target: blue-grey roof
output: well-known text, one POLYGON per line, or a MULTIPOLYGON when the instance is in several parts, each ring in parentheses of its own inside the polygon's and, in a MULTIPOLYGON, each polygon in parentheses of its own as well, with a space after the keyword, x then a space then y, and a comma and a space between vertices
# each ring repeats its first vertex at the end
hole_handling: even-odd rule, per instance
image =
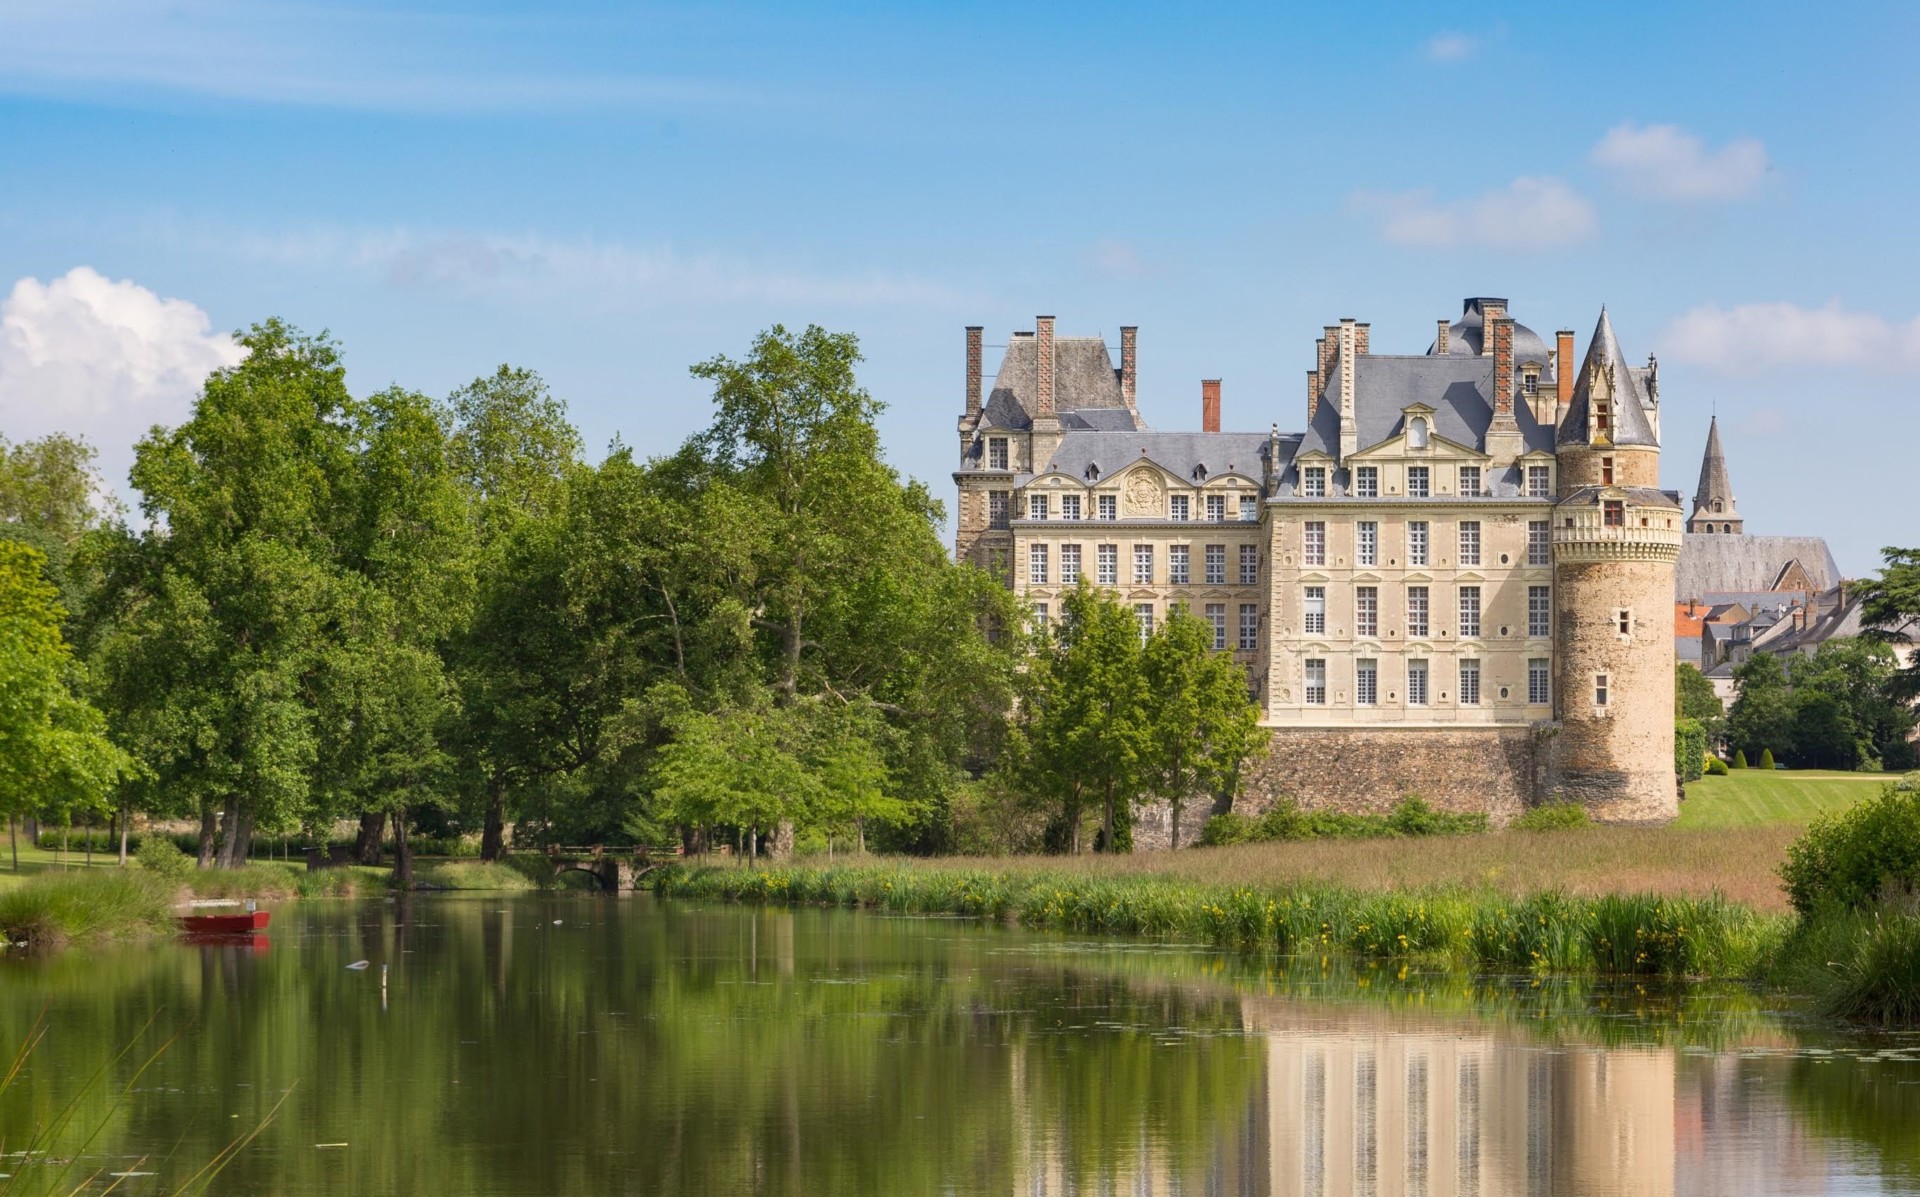
POLYGON ((1787 565, 1797 560, 1807 574, 1815 592, 1823 592, 1844 579, 1823 538, 1691 533, 1684 535, 1675 574, 1676 596, 1680 601, 1709 594, 1770 592, 1787 565))
MULTIPOLYGON (((1066 427, 1068 413, 1077 413, 1089 428, 1111 425, 1134 427, 1133 417, 1127 409, 1118 374, 1104 340, 1098 337, 1056 337, 1054 344, 1054 375, 1055 409, 1066 427), (1088 417, 1090 409, 1102 412, 1099 417, 1088 417)), ((1036 404, 1038 357, 1037 338, 1028 333, 1014 336, 1007 347, 984 406, 984 425, 1021 430, 1030 427, 1036 404)))
POLYGON ((1655 488, 1641 487, 1587 486, 1575 490, 1560 500, 1560 505, 1594 505, 1613 495, 1623 495, 1628 503, 1644 507, 1661 506, 1679 509, 1681 505, 1678 493, 1655 488))
MULTIPOLYGON (((1506 300, 1487 297, 1472 297, 1464 300, 1462 318, 1450 325, 1448 337, 1448 355, 1458 357, 1478 356, 1483 352, 1484 336, 1485 304, 1498 304, 1505 310, 1506 300)), ((1516 321, 1513 345, 1516 365, 1536 361, 1544 366, 1551 362, 1551 349, 1537 333, 1516 321)), ((1553 371, 1542 369, 1542 379, 1550 378, 1553 371)), ((1438 348, 1437 343, 1429 347, 1429 355, 1438 348)))
MULTIPOLYGON (((1364 355, 1355 358, 1355 411, 1358 447, 1363 450, 1401 434, 1405 407, 1422 403, 1434 409, 1433 434, 1476 449, 1484 449, 1484 437, 1493 417, 1493 358, 1487 357, 1364 355)), ((1321 401, 1302 442, 1302 451, 1317 449, 1337 457, 1340 441, 1339 383, 1337 366, 1323 388, 1321 401)), ((1527 451, 1553 451, 1552 428, 1537 422, 1528 403, 1516 401, 1513 410, 1527 451)))
MULTIPOLYGON (((1194 479, 1199 467, 1205 466, 1205 478, 1233 472, 1259 481, 1263 475, 1263 459, 1269 438, 1267 433, 1226 432, 1068 431, 1050 461, 1037 464, 1036 474, 1057 470, 1088 482, 1104 479, 1143 459, 1154 463, 1183 479, 1194 479)), ((1297 439, 1282 437, 1280 442, 1282 457, 1289 457, 1297 439)))
POLYGON ((1596 367, 1607 370, 1613 379, 1614 425, 1610 435, 1611 443, 1617 445, 1658 447, 1647 413, 1649 404, 1644 388, 1645 369, 1637 370, 1626 362, 1604 306, 1578 376, 1568 408, 1562 415, 1557 442, 1562 445, 1587 445, 1591 384, 1596 367))

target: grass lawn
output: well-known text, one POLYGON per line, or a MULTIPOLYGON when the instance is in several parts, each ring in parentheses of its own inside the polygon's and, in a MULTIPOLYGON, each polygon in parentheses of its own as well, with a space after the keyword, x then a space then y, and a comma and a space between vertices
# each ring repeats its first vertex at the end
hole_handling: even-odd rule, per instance
MULTIPOLYGON (((60 870, 64 859, 65 866, 77 871, 86 866, 85 853, 76 850, 63 857, 56 851, 36 848, 22 838, 19 843, 19 872, 12 870, 12 855, 3 833, 0 833, 0 889, 6 889, 43 872, 60 870)), ((117 863, 117 855, 112 852, 94 852, 93 867, 113 866, 117 863)))
POLYGON ((1726 828, 1784 824, 1804 827, 1816 816, 1844 808, 1859 800, 1873 795, 1895 775, 1806 770, 1792 771, 1734 770, 1724 777, 1707 776, 1687 785, 1687 794, 1675 826, 1683 828, 1726 828))

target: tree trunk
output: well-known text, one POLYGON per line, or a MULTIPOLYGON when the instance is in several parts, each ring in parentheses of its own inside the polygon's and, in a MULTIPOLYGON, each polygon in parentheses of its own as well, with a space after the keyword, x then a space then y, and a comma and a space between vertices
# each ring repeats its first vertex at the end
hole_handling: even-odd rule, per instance
POLYGON ((122 809, 119 819, 119 830, 118 852, 119 864, 124 867, 127 863, 128 853, 128 840, 132 811, 130 806, 122 809))
POLYGON ((19 873, 18 837, 17 821, 13 815, 9 813, 8 820, 9 837, 12 856, 12 868, 15 873, 19 873))
POLYGON ((795 835, 795 824, 789 820, 784 820, 777 823, 767 846, 767 856, 791 857, 794 851, 795 835))
POLYGON ((1177 850, 1180 843, 1180 820, 1183 804, 1179 800, 1170 801, 1170 846, 1172 850, 1177 850))
POLYGON ((83 834, 85 843, 84 852, 84 862, 87 867, 91 867, 93 851, 91 832, 92 828, 91 815, 83 828, 83 834))
POLYGON ((203 802, 201 810, 201 824, 199 834, 199 847, 197 857, 197 866, 201 869, 213 868, 215 841, 215 814, 213 808, 203 802))
POLYGON ((750 865, 758 860, 758 826, 752 826, 747 831, 748 854, 750 865))
POLYGON ((492 862, 500 860, 504 855, 504 821, 505 785, 500 779, 496 778, 489 782, 488 802, 485 818, 480 856, 483 861, 492 862))
POLYGON ((245 866, 248 860, 253 824, 253 817, 250 811, 240 808, 232 806, 232 817, 227 820, 223 828, 223 839, 219 855, 219 866, 226 869, 238 869, 245 866))
POLYGON ((1112 781, 1108 783, 1104 793, 1103 851, 1110 854, 1115 851, 1114 838, 1114 798, 1112 781))
POLYGON ((393 813, 394 834, 396 845, 395 884, 404 891, 410 889, 413 881, 411 848, 407 836, 407 813, 404 807, 393 813))
POLYGON ((383 850, 382 842, 387 816, 385 810, 364 813, 360 816, 354 851, 355 859, 362 865, 377 866, 381 863, 383 850))

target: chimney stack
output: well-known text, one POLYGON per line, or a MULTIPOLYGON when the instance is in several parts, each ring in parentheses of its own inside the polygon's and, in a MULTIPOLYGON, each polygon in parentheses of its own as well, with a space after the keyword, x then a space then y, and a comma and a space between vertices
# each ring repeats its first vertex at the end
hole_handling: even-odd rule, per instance
POLYGON ((982 413, 982 366, 983 326, 966 326, 966 381, 965 406, 966 418, 970 424, 977 422, 982 413))
POLYGON ((1120 330, 1121 335, 1120 358, 1120 378, 1123 401, 1127 410, 1137 412, 1137 326, 1122 326, 1120 330))
POLYGON ((1449 352, 1450 323, 1446 318, 1440 318, 1437 322, 1437 328, 1434 352, 1436 356, 1446 356, 1449 352))
POLYGON ((1307 375, 1307 419, 1310 425, 1317 412, 1323 385, 1323 380, 1318 370, 1308 370, 1307 375))
POLYGON ((1563 329, 1556 332, 1557 343, 1555 367, 1559 410, 1556 414, 1556 423, 1559 414, 1564 412, 1572 398, 1575 382, 1574 342, 1575 334, 1573 330, 1563 329))
POLYGON ((1486 339, 1491 343, 1494 360, 1494 407, 1496 418, 1501 416, 1512 417, 1514 392, 1514 365, 1513 342, 1514 322, 1511 318, 1501 315, 1490 320, 1486 331, 1490 334, 1486 339))
POLYGON ((1036 352, 1037 356, 1034 419, 1056 419, 1054 352, 1054 316, 1047 315, 1036 317, 1036 352))
POLYGON ((1342 463, 1357 450, 1357 423, 1355 410, 1357 321, 1344 317, 1335 329, 1338 359, 1336 365, 1339 373, 1340 457, 1342 463))
POLYGON ((1221 431, 1221 379, 1203 379, 1201 383, 1202 399, 1202 432, 1217 433, 1221 431))
POLYGON ((1370 324, 1364 322, 1356 324, 1355 347, 1356 356, 1367 356, 1370 352, 1370 324))
POLYGON ((1506 316, 1507 307, 1505 299, 1484 298, 1480 302, 1482 321, 1482 333, 1481 356, 1491 356, 1493 352, 1492 338, 1491 334, 1494 321, 1506 316))

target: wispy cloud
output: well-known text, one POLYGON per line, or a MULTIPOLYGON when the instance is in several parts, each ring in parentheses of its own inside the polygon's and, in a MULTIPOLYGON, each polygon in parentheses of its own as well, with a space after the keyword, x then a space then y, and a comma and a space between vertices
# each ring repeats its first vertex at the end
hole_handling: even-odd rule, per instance
POLYGON ((1590 153, 1590 160, 1611 175, 1616 184, 1628 192, 1648 198, 1686 202, 1730 201, 1746 197, 1762 184, 1771 167, 1764 145, 1755 138, 1738 138, 1711 152, 1699 137, 1674 124, 1639 126, 1629 122, 1611 128, 1590 153))
POLYGON ((1374 214, 1381 220, 1381 236, 1389 242, 1431 248, 1483 247, 1513 249, 1543 249, 1575 243, 1591 237, 1599 224, 1592 204, 1560 179, 1520 177, 1504 188, 1457 200, 1437 201, 1429 191, 1398 193, 1356 192, 1348 202, 1353 209, 1374 214))
MULTIPOLYGON (((319 271, 348 269, 387 286, 520 301, 590 294, 598 301, 637 306, 763 302, 849 306, 899 305, 958 306, 972 298, 952 287, 900 273, 815 271, 788 263, 654 246, 525 234, 397 229, 380 231, 325 229, 288 234, 223 236, 216 243, 250 260, 319 271)), ((216 238, 196 238, 214 249, 216 238)))
POLYGON ((1435 34, 1424 43, 1423 53, 1430 61, 1446 63, 1462 61, 1474 55, 1479 50, 1480 40, 1476 37, 1462 32, 1446 31, 1435 34))
POLYGON ((1096 273, 1118 278, 1138 277, 1146 272, 1147 265, 1136 243, 1126 240, 1108 238, 1097 241, 1085 251, 1084 259, 1096 273))
POLYGON ((165 5, 129 0, 12 0, 0 5, 0 91, 64 96, 159 92, 240 101, 384 111, 481 112, 758 105, 774 97, 739 82, 660 73, 586 70, 540 53, 543 36, 563 20, 555 15, 498 16, 255 0, 173 0, 165 5))
POLYGON ((1920 371, 1920 316, 1901 323, 1873 313, 1847 310, 1835 299, 1822 307, 1810 308, 1787 302, 1756 303, 1724 307, 1710 304, 1697 307, 1678 317, 1658 340, 1663 355, 1728 374, 1749 375, 1780 367, 1843 366, 1890 373, 1920 371))

